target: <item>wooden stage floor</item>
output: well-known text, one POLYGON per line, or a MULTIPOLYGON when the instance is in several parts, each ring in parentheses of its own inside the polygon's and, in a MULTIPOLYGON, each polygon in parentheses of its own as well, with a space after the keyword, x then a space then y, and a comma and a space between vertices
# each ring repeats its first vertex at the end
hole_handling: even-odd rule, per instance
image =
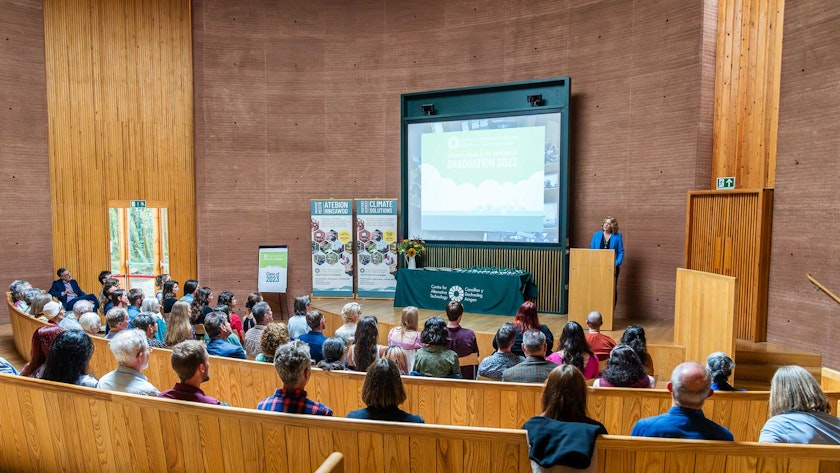
MULTIPOLYGON (((402 307, 393 307, 393 299, 363 299, 341 298, 313 297, 312 306, 322 311, 338 315, 345 304, 351 302, 358 302, 362 307, 362 316, 372 315, 380 321, 390 324, 399 325, 402 307)), ((602 332, 618 340, 628 325, 639 324, 645 328, 648 343, 662 344, 667 345, 673 344, 673 325, 670 321, 666 322, 656 321, 631 321, 619 319, 614 322, 614 330, 602 332)), ((489 315, 470 313, 465 313, 461 325, 477 332, 494 334, 503 323, 512 321, 515 314, 509 316, 489 315)), ((547 325, 555 336, 555 340, 559 340, 559 336, 568 319, 567 315, 540 313, 539 318, 541 323, 547 325)), ((432 316, 441 316, 446 320, 444 310, 419 309, 420 329, 425 320, 432 316)))

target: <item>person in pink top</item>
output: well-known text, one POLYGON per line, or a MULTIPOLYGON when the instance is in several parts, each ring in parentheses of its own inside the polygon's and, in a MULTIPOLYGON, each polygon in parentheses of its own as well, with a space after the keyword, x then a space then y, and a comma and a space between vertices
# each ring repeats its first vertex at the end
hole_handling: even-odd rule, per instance
POLYGON ((416 350, 424 346, 421 340, 421 332, 418 331, 418 309, 413 306, 407 306, 402 310, 401 321, 400 325, 394 327, 389 331, 387 339, 389 346, 396 346, 403 349, 408 359, 408 372, 412 370, 416 350))
POLYGON ((557 364, 569 364, 578 368, 586 379, 593 379, 598 377, 599 363, 596 355, 590 349, 585 337, 583 329, 577 322, 571 321, 564 326, 557 352, 552 354, 545 359, 557 364))

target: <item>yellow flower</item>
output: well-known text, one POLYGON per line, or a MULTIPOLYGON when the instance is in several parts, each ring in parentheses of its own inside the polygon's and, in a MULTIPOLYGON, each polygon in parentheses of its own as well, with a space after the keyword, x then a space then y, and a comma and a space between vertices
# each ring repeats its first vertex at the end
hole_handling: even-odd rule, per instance
POLYGON ((409 248, 406 252, 407 256, 411 257, 415 257, 416 253, 416 250, 413 248, 409 248))

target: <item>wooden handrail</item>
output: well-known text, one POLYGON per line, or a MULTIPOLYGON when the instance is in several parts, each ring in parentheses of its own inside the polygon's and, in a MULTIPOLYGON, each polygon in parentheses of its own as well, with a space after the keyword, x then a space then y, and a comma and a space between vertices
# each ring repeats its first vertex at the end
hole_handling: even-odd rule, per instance
POLYGON ((344 455, 340 452, 334 452, 327 457, 327 458, 319 467, 314 473, 344 473, 344 455))
POLYGON ((840 303, 840 298, 836 295, 830 290, 818 281, 809 273, 807 273, 806 276, 814 285, 825 293, 835 301, 835 302, 840 303))

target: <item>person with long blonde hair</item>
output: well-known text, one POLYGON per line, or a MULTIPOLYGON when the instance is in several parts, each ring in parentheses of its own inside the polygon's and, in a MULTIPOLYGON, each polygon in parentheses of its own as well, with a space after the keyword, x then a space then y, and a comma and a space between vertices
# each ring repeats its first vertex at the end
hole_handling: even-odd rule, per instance
POLYGON ((413 306, 406 306, 402 311, 400 325, 394 327, 389 331, 387 339, 389 346, 393 346, 402 348, 408 358, 408 371, 410 372, 412 368, 416 351, 424 346, 421 340, 421 333, 418 329, 418 309, 413 306))
POLYGON ((169 321, 164 338, 164 342, 168 346, 174 346, 182 341, 195 338, 195 334, 190 321, 190 316, 191 308, 189 303, 185 301, 178 301, 172 307, 169 317, 169 321))

